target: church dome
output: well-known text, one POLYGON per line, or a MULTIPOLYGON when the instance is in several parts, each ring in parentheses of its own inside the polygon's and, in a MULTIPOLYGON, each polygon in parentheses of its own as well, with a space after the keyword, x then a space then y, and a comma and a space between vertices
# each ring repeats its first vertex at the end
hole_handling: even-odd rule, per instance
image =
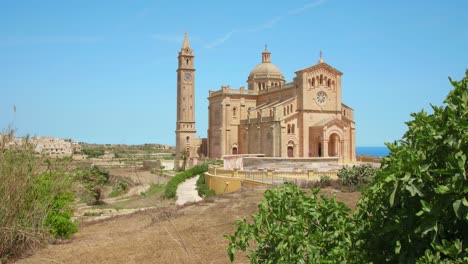
POLYGON ((267 62, 256 65, 249 75, 249 78, 257 79, 261 78, 262 79, 267 78, 284 79, 284 77, 280 69, 275 65, 271 63, 267 62))
POLYGON ((259 64, 253 68, 253 69, 250 73, 248 78, 249 80, 264 79, 279 79, 284 80, 284 77, 280 69, 274 64, 270 62, 270 52, 269 52, 265 48, 265 50, 262 54, 262 63, 259 64))

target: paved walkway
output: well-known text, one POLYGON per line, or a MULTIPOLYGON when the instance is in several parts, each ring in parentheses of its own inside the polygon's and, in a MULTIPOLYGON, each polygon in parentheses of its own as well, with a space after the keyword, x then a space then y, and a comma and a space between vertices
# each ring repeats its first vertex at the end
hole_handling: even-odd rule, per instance
POLYGON ((191 178, 180 184, 179 185, 176 192, 177 198, 176 204, 178 205, 182 205, 189 202, 197 202, 203 199, 198 195, 198 192, 196 188, 196 181, 198 180, 199 176, 198 176, 191 178))

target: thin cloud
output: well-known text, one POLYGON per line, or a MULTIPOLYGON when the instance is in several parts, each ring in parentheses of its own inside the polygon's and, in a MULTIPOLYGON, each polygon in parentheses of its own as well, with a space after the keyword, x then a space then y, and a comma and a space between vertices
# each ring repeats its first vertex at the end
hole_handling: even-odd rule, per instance
POLYGON ((207 49, 213 48, 222 44, 231 38, 232 36, 236 31, 237 30, 232 30, 223 36, 206 45, 205 44, 205 48, 209 48, 207 49))
POLYGON ((263 31, 263 30, 272 28, 279 22, 284 19, 284 16, 279 16, 270 20, 259 26, 247 29, 244 31, 252 32, 256 32, 263 31))
POLYGON ((262 24, 255 26, 250 27, 246 29, 238 30, 239 29, 234 29, 209 44, 204 47, 206 48, 213 48, 220 45, 224 43, 232 37, 234 33, 251 32, 259 32, 273 28, 277 24, 289 16, 293 16, 304 12, 308 10, 316 7, 326 2, 328 0, 318 0, 309 3, 299 8, 292 9, 286 12, 285 15, 278 16, 271 19, 262 24))
POLYGON ((312 2, 307 4, 300 8, 290 10, 286 13, 290 16, 292 16, 306 11, 310 9, 318 6, 324 3, 327 0, 317 0, 319 1, 312 2))

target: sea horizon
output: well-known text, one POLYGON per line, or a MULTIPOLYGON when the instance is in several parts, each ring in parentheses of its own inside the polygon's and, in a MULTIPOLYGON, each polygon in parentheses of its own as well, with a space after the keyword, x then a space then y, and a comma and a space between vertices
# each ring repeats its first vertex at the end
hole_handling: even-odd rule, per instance
POLYGON ((380 157, 384 157, 388 155, 389 155, 390 151, 386 146, 357 146, 356 149, 356 154, 359 155, 366 155, 380 157))

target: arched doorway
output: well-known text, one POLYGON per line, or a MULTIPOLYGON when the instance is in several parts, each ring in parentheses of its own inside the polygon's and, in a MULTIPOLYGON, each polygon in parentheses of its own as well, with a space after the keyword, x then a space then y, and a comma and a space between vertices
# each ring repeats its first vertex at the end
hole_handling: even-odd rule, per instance
POLYGON ((287 153, 288 157, 294 157, 294 143, 293 141, 289 141, 288 144, 287 149, 287 153))
POLYGON ((332 134, 331 134, 329 138, 328 149, 328 153, 330 157, 336 157, 340 156, 340 138, 338 134, 334 133, 332 134))
POLYGON ((238 150, 237 145, 234 145, 232 148, 232 153, 233 155, 237 155, 238 154, 238 150))

